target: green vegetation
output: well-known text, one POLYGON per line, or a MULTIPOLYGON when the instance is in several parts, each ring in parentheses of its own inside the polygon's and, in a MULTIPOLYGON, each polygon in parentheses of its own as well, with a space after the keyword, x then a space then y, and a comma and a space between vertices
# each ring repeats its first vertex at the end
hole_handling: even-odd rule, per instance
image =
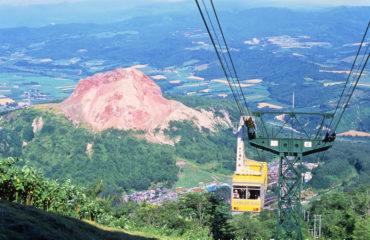
POLYGON ((259 215, 247 213, 240 215, 236 215, 233 220, 232 225, 234 229, 235 233, 236 239, 274 239, 276 220, 276 213, 271 211, 267 211, 265 210, 259 215))
POLYGON ((95 135, 93 151, 92 161, 98 163, 90 169, 94 175, 98 169, 100 173, 98 176, 108 182, 115 182, 116 186, 125 189, 147 189, 153 183, 159 183, 171 185, 176 181, 176 176, 178 169, 175 165, 172 149, 168 146, 163 146, 146 142, 145 140, 139 139, 126 132, 111 129, 95 135))
MULTIPOLYGON (((363 143, 355 141, 342 141, 338 140, 334 145, 333 148, 327 151, 319 167, 312 170, 313 177, 308 185, 316 189, 326 189, 338 184, 342 184, 346 188, 355 186, 361 184, 366 184, 370 182, 370 165, 368 158, 370 151, 368 147, 368 143, 363 143)), ((311 157, 307 160, 316 161, 316 157, 311 157)))
POLYGON ((0 220, 0 239, 5 240, 20 240, 43 239, 62 239, 75 240, 86 239, 109 240, 134 240, 157 239, 161 238, 151 234, 147 234, 123 231, 118 229, 110 229, 98 224, 93 224, 76 219, 52 213, 39 210, 33 207, 10 202, 4 200, 0 200, 1 217, 0 220))
POLYGON ((214 99, 205 97, 193 96, 170 95, 165 95, 164 97, 168 99, 180 101, 181 102, 185 105, 189 107, 197 109, 216 110, 215 113, 216 116, 224 117, 222 112, 220 112, 220 110, 224 110, 229 114, 232 121, 237 121, 238 123, 240 116, 240 114, 235 104, 235 102, 229 99, 214 99))
POLYGON ((136 132, 109 129, 100 133, 92 133, 82 126, 75 126, 62 115, 55 114, 56 109, 45 107, 38 107, 21 110, 5 115, 2 123, 3 127, 0 131, 0 156, 5 157, 21 157, 30 161, 31 165, 43 170, 46 176, 64 181, 72 178, 74 183, 88 184, 99 178, 103 180, 107 190, 129 191, 133 189, 148 189, 152 183, 159 183, 171 186, 175 182, 178 169, 175 165, 174 152, 170 146, 164 146, 149 143, 144 140, 133 136, 136 132), (31 124, 42 118, 43 125, 41 129, 34 133, 31 124), (87 149, 90 144, 92 149, 87 149))
POLYGON ((317 214, 322 215, 322 231, 323 239, 367 239, 370 235, 370 220, 369 216, 370 206, 370 184, 365 185, 361 185, 358 187, 343 193, 336 192, 324 195, 318 200, 313 203, 309 210, 311 215, 317 214))
MULTIPOLYGON (((181 136, 181 141, 174 146, 153 144, 135 136, 139 132, 131 131, 123 131, 112 129, 97 133, 90 132, 86 126, 80 125, 76 126, 62 114, 56 105, 46 104, 12 112, 2 115, 0 142, 0 157, 21 157, 29 161, 30 165, 43 170, 46 177, 64 181, 71 178, 73 183, 86 185, 98 179, 102 179, 105 184, 104 192, 142 190, 154 185, 166 185, 170 187, 176 182, 179 169, 175 166, 176 159, 181 158, 187 161, 204 165, 214 164, 208 175, 220 174, 231 174, 235 164, 235 156, 234 152, 236 141, 231 129, 218 128, 218 132, 213 133, 206 129, 199 130, 191 121, 179 122, 170 122, 170 128, 165 132, 171 137, 181 136), (35 129, 35 124, 41 122, 39 128, 35 129)), ((221 110, 229 111, 232 121, 238 118, 237 111, 229 100, 211 100, 200 97, 175 97, 192 107, 196 105, 214 111, 217 116, 225 117, 221 110)), ((186 177, 191 174, 181 175, 181 181, 187 181, 186 177)), ((212 181, 212 177, 205 179, 212 181)))
POLYGON ((12 158, 8 158, 0 161, 0 171, 1 175, 0 184, 0 198, 20 203, 32 205, 38 208, 69 216, 80 219, 98 220, 96 218, 106 212, 110 211, 109 207, 108 200, 95 201, 95 195, 88 195, 86 189, 71 184, 70 180, 68 180, 62 184, 60 184, 54 180, 49 180, 43 177, 43 174, 26 164, 21 168, 15 164, 19 161, 12 158))
MULTIPOLYGON (((368 213, 370 209, 370 184, 362 185, 345 192, 339 192, 329 193, 321 195, 320 199, 315 200, 307 210, 310 211, 310 223, 302 222, 302 233, 305 239, 311 239, 312 237, 308 232, 308 228, 313 228, 313 220, 312 216, 317 215, 322 215, 322 235, 321 239, 367 239, 370 233, 370 221, 368 213)), ((231 222, 236 239, 270 239, 274 238, 276 219, 276 211, 265 211, 260 214, 244 214, 234 216, 231 222)))
POLYGON ((181 139, 175 146, 175 151, 178 156, 200 164, 205 164, 211 162, 218 162, 221 166, 221 162, 225 162, 224 167, 227 169, 231 170, 235 168, 235 157, 234 150, 236 147, 236 141, 231 129, 224 130, 217 133, 212 133, 207 129, 203 129, 200 131, 190 121, 185 121, 183 122, 170 122, 169 130, 165 130, 165 134, 166 134, 173 138, 181 135, 181 139))
MULTIPOLYGON (((178 178, 178 180, 175 185, 175 187, 181 187, 190 188, 196 186, 198 186, 200 182, 206 183, 211 182, 217 181, 222 182, 231 182, 231 176, 226 176, 218 173, 210 172, 211 169, 208 169, 208 170, 197 167, 197 165, 187 163, 187 165, 180 167, 178 178)), ((211 166, 212 167, 213 163, 211 166)))
MULTIPOLYGON (((105 184, 104 193, 147 189, 153 185, 182 186, 194 187, 200 182, 210 182, 216 176, 231 175, 235 167, 235 156, 236 140, 231 128, 226 129, 219 126, 217 134, 205 129, 199 130, 191 121, 179 122, 171 122, 165 133, 173 138, 181 136, 181 140, 174 146, 152 144, 142 139, 135 137, 136 131, 122 131, 111 129, 98 133, 92 133, 84 126, 75 126, 63 115, 58 113, 58 109, 53 105, 43 105, 8 113, 2 116, 0 135, 0 156, 5 157, 21 157, 29 161, 30 165, 43 170, 46 177, 64 181, 71 178, 74 184, 86 185, 98 179, 102 179, 105 184), (179 173, 179 169, 174 163, 179 159, 185 160, 189 165, 179 173), (37 121, 41 116, 43 124, 41 130, 33 131, 32 123, 37 121)), ((313 178, 308 185, 316 189, 325 189, 345 181, 345 185, 350 185, 369 182, 370 171, 367 161, 368 149, 366 143, 352 141, 341 141, 339 137, 333 148, 327 152, 319 167, 313 170, 313 178)), ((209 99, 202 97, 195 97, 167 96, 168 98, 181 101, 188 106, 198 108, 203 107, 214 112, 218 116, 224 116, 223 109, 228 112, 232 121, 237 121, 239 116, 233 102, 226 100, 209 99)), ((259 155, 250 148, 246 155, 253 159, 260 159, 259 155)), ((262 157, 267 161, 272 160, 273 156, 263 153, 262 157)), ((307 157, 308 161, 314 162, 315 158, 307 157)))
MULTIPOLYGON (((14 164, 18 161, 11 158, 0 160, 0 172, 2 176, 0 183, 0 199, 31 205, 37 208, 78 219, 89 219, 103 225, 120 229, 149 232, 163 236, 180 237, 188 239, 222 239, 231 238, 232 234, 228 222, 230 218, 229 207, 211 193, 194 193, 185 195, 175 201, 158 206, 146 203, 137 206, 135 202, 121 203, 115 208, 112 207, 113 199, 96 199, 102 188, 102 183, 94 184, 88 189, 75 186, 68 181, 62 184, 46 179, 38 171, 27 165, 21 168, 14 164)), ((61 225, 58 230, 52 229, 50 230, 54 236, 60 236, 67 227, 63 225, 67 221, 73 221, 66 218, 55 220, 55 227, 61 225)), ((16 217, 20 222, 32 220, 25 213, 16 217)), ((1 225, 1 233, 5 234, 7 228, 14 229, 8 225, 1 225)), ((20 238, 23 231, 11 232, 15 238, 20 238)), ((19 223, 19 227, 27 232, 28 227, 22 228, 23 224, 19 223)), ((2 214, 7 215, 2 208, 2 214)), ((29 227, 29 222, 24 224, 29 227)), ((49 233, 47 228, 44 233, 49 233)))
POLYGON ((211 193, 191 193, 184 195, 176 201, 163 204, 162 206, 157 206, 145 203, 137 207, 134 203, 125 205, 120 212, 125 215, 131 215, 130 220, 133 224, 126 227, 137 230, 142 229, 159 234, 161 232, 168 236, 180 236, 185 239, 228 239, 232 238, 231 228, 228 221, 231 217, 228 206, 224 204, 211 193))
POLYGON ((17 135, 15 131, 13 131, 5 129, 1 129, 0 132, 0 153, 1 153, 3 157, 8 157, 13 156, 17 157, 21 155, 21 147, 22 143, 21 142, 21 138, 17 135))
MULTIPOLYGON (((16 165, 17 160, 9 158, 0 161, 0 172, 2 177, 0 181, 0 207, 2 218, 0 228, 0 236, 4 239, 21 239, 25 237, 43 237, 47 239, 53 237, 61 237, 67 239, 78 239, 82 236, 96 235, 99 240, 104 233, 107 239, 131 239, 123 231, 145 232, 144 236, 152 237, 159 236, 164 239, 243 239, 269 239, 274 237, 276 218, 276 212, 265 210, 260 214, 252 214, 248 213, 231 217, 228 206, 223 203, 222 193, 192 193, 184 195, 174 202, 169 202, 159 206, 146 203, 139 205, 133 202, 124 203, 117 199, 108 198, 102 199, 97 198, 102 189, 101 180, 87 188, 78 187, 67 181, 61 184, 55 181, 44 178, 40 172, 27 165, 20 167, 16 165), (42 212, 35 209, 4 201, 5 200, 31 205, 37 208, 49 211, 49 213, 42 212), (99 224, 116 229, 115 232, 105 232, 99 224), (76 220, 87 219, 94 221, 95 228, 88 224, 76 220)), ((344 193, 336 192, 322 195, 319 199, 313 202, 309 209, 311 215, 322 214, 322 231, 323 239, 364 239, 369 235, 370 185, 361 185, 344 193)), ((309 236, 307 231, 311 223, 302 223, 305 238, 309 236)))
MULTIPOLYGON (((201 131, 190 122, 188 120, 183 122, 170 122, 170 127, 164 132, 171 137, 181 136, 181 140, 175 146, 176 155, 180 157, 191 161, 195 163, 202 164, 216 163, 216 165, 210 170, 225 174, 231 174, 235 168, 235 159, 236 139, 232 131, 232 128, 225 128, 220 126, 217 133, 210 132, 208 129, 202 129, 201 131)), ((198 109, 202 108, 214 112, 215 116, 221 117, 225 117, 224 113, 226 112, 230 117, 231 121, 235 122, 239 121, 240 114, 232 101, 228 100, 212 99, 194 96, 180 96, 170 95, 165 97, 179 101, 192 108, 198 109)))
MULTIPOLYGON (((219 127, 217 133, 210 132, 207 128, 200 131, 190 121, 185 121, 183 122, 170 122, 170 127, 164 132, 169 136, 174 138, 181 135, 181 140, 175 146, 177 155, 183 158, 199 164, 203 164, 216 163, 216 165, 210 170, 225 174, 232 174, 235 168, 235 160, 236 138, 231 128, 226 128, 219 127)), ((191 96, 178 96, 170 95, 166 98, 179 101, 190 107, 197 109, 202 108, 214 112, 215 116, 225 117, 224 113, 228 114, 232 122, 239 122, 240 118, 240 114, 237 109, 234 102, 227 99, 211 99, 203 97, 191 96)), ((255 152, 255 150, 248 146, 247 151, 247 156, 253 159, 260 159, 259 153, 255 152)), ((264 161, 270 162, 273 156, 270 154, 262 154, 267 157, 264 161)))
MULTIPOLYGON (((265 239, 273 238, 276 220, 275 212, 265 210, 260 215, 246 214, 230 217, 229 206, 222 202, 230 195, 225 188, 215 193, 201 193, 184 195, 176 201, 157 206, 146 203, 139 205, 132 202, 122 203, 119 197, 123 191, 127 192, 136 189, 147 189, 154 184, 173 186, 193 187, 202 182, 218 180, 227 181, 227 175, 231 173, 235 163, 235 138, 231 130, 220 128, 218 133, 213 133, 205 129, 199 130, 190 121, 170 123, 170 128, 165 132, 171 137, 181 136, 181 140, 174 146, 156 145, 134 136, 138 132, 109 129, 100 133, 91 133, 85 126, 75 126, 62 115, 58 114, 55 108, 37 107, 9 113, 2 115, 0 142, 1 156, 6 159, 1 161, 0 198, 33 206, 51 212, 77 219, 87 219, 106 226, 127 231, 138 231, 169 239, 183 238, 188 239, 260 238, 265 239), (43 127, 34 133, 31 125, 42 117, 43 127), (26 159, 29 163, 15 161, 8 156, 19 156, 26 159), (48 178, 57 179, 61 182, 44 178, 39 170, 35 170, 34 166, 42 170, 48 178), (185 161, 186 165, 180 168, 175 166, 175 161, 185 161), (97 200, 97 196, 103 195, 111 197, 97 200), (90 188, 79 187, 89 185, 95 182, 90 188), (101 179, 105 184, 104 189, 101 181, 95 179, 101 179)), ((323 229, 323 235, 328 238, 362 239, 368 235, 369 218, 360 211, 368 209, 369 193, 362 187, 354 189, 357 185, 369 182, 370 170, 367 158, 369 151, 366 143, 347 138, 339 138, 333 149, 329 150, 320 161, 320 166, 313 170, 313 178, 307 186, 317 190, 328 189, 341 184, 346 193, 330 193, 317 196, 324 203, 322 208, 318 202, 314 202, 310 208, 311 214, 321 214, 327 222, 323 229)), ((205 104, 201 98, 189 98, 187 105, 205 104)), ((212 102, 211 107, 216 114, 222 114, 217 101, 212 102)), ((304 235, 308 237, 308 225, 303 224, 304 235)), ((248 153, 249 158, 257 158, 256 154, 248 153)), ((308 161, 316 162, 314 157, 308 157, 308 161)), ((48 226, 44 226, 52 232, 59 233, 48 226)), ((18 220, 23 219, 28 217, 20 214, 18 220)), ((22 231, 27 231, 28 227, 21 226, 22 231)), ((15 232, 13 238, 20 238, 15 232)))

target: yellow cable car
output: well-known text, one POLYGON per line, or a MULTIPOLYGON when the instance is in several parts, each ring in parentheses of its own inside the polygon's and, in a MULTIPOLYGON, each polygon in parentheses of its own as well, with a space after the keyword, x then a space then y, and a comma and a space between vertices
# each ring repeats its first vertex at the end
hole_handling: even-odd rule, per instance
POLYGON ((261 212, 264 206, 264 201, 267 188, 267 163, 251 160, 245 157, 244 134, 243 135, 245 120, 244 122, 245 117, 242 117, 240 121, 237 133, 238 133, 236 170, 233 177, 232 181, 231 204, 231 210, 234 212, 261 212))
POLYGON ((245 173, 239 174, 234 174, 232 181, 232 211, 253 212, 260 212, 263 208, 264 204, 264 200, 267 188, 267 164, 264 162, 260 162, 248 159, 246 159, 245 164, 245 173))

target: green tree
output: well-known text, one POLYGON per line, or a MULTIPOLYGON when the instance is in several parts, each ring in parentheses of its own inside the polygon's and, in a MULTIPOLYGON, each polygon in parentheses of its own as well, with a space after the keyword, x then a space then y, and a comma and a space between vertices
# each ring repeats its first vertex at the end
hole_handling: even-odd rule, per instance
POLYGON ((22 144, 22 143, 21 139, 17 133, 17 132, 11 130, 5 129, 1 129, 0 132, 0 152, 3 157, 17 157, 21 156, 22 152, 21 150, 22 144))
POLYGON ((98 197, 98 196, 103 190, 103 180, 101 179, 97 179, 93 184, 86 189, 86 194, 91 197, 94 198, 98 197))
POLYGON ((339 192, 322 196, 320 200, 313 203, 310 209, 310 214, 318 214, 322 215, 322 232, 323 236, 333 239, 353 239, 351 238, 364 239, 361 237, 368 233, 369 223, 368 213, 370 210, 370 191, 369 185, 360 185, 360 186, 347 192, 339 193, 339 192))
POLYGON ((34 134, 33 129, 31 126, 27 126, 23 128, 23 131, 22 136, 24 140, 28 142, 32 140, 34 138, 34 134))
POLYGON ((271 228, 271 225, 266 224, 266 221, 261 221, 261 219, 256 216, 252 216, 250 213, 246 213, 241 215, 236 216, 234 220, 233 221, 233 226, 235 230, 235 234, 237 239, 269 239, 273 238, 274 230, 274 228, 271 228))
POLYGON ((353 239, 359 240, 366 239, 370 236, 370 215, 368 215, 364 218, 359 218, 356 220, 355 227, 353 233, 353 239))
POLYGON ((232 232, 232 228, 229 221, 231 218, 228 206, 222 203, 222 201, 216 198, 216 196, 212 193, 190 193, 182 197, 179 201, 180 207, 180 211, 187 217, 196 221, 198 226, 198 230, 202 230, 205 226, 210 228, 210 233, 214 239, 231 239, 233 236, 232 232))

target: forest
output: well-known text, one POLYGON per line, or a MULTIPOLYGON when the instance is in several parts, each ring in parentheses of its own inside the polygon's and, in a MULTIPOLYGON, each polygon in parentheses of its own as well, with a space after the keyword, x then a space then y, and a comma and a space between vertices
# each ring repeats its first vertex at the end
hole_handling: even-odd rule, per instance
MULTIPOLYGON (((178 200, 166 203, 160 206, 150 204, 145 202, 139 205, 131 201, 126 203, 115 197, 100 197, 103 187, 102 181, 96 181, 87 187, 75 186, 68 180, 62 183, 44 177, 41 172, 25 163, 23 167, 18 166, 19 159, 5 158, 0 161, 0 172, 2 177, 0 181, 0 203, 4 205, 8 201, 34 206, 39 209, 81 220, 86 219, 99 224, 117 229, 140 231, 173 238, 192 239, 270 239, 274 237, 276 218, 276 211, 265 210, 260 214, 252 214, 248 213, 232 216, 229 210, 229 206, 223 202, 222 195, 215 192, 204 192, 183 194, 178 200)), ((370 185, 361 185, 346 192, 334 192, 325 194, 319 199, 311 203, 307 208, 311 215, 318 214, 322 215, 322 239, 365 239, 370 233, 369 229, 370 219, 368 213, 370 209, 370 185)), ((15 239, 11 236, 20 236, 18 232, 7 229, 4 223, 0 227, 0 234, 6 232, 6 239, 15 239)), ((302 221, 302 227, 304 238, 310 238, 308 231, 310 224, 302 221)), ((27 221, 26 217, 21 221, 27 221)), ((39 234, 43 234, 42 230, 39 234)))
POLYGON ((16 112, 10 114, 5 117, 6 122, 4 128, 0 130, 0 146, 2 157, 21 157, 30 161, 31 165, 42 169, 46 176, 61 180, 73 179, 74 183, 86 184, 102 178, 109 190, 128 191, 132 189, 147 189, 153 183, 161 183, 165 185, 172 185, 176 180, 177 169, 172 149, 167 146, 149 143, 133 136, 133 132, 128 132, 111 129, 94 135, 84 127, 76 127, 63 116, 46 111, 40 111, 33 109, 27 109, 20 113, 16 112), (41 116, 44 123, 42 129, 34 133, 31 125, 34 119, 39 119, 41 116), (88 143, 92 143, 91 155, 87 150, 88 143))
MULTIPOLYGON (((226 205, 212 193, 192 193, 184 195, 175 202, 169 202, 161 206, 153 205, 145 202, 138 206, 135 202, 124 203, 120 198, 110 197, 103 198, 99 197, 103 187, 102 181, 97 181, 86 188, 74 185, 68 180, 62 183, 45 178, 40 171, 31 167, 27 163, 22 167, 17 166, 19 159, 8 158, 0 160, 0 172, 2 176, 0 180, 0 199, 30 205, 40 209, 79 219, 86 219, 110 227, 129 230, 139 230, 145 232, 152 232, 158 235, 180 237, 191 239, 224 239, 232 236, 231 229, 227 223, 231 216, 226 205)), ((10 234, 6 239, 12 239, 10 234)), ((4 231, 1 226, 0 230, 4 231)))
MULTIPOLYGON (((166 134, 171 137, 181 136, 181 140, 174 146, 152 144, 134 136, 139 132, 110 129, 99 133, 91 133, 86 125, 75 126, 62 115, 56 113, 54 108, 42 106, 35 107, 2 114, 2 123, 0 131, 1 173, 0 199, 30 205, 39 209, 79 219, 86 219, 109 227, 131 231, 139 231, 173 238, 202 239, 232 238, 239 239, 269 239, 274 237, 276 218, 276 211, 265 210, 259 215, 253 214, 231 215, 225 199, 225 188, 214 192, 193 193, 184 195, 174 202, 169 202, 159 206, 147 203, 137 204, 133 202, 124 203, 120 198, 122 194, 159 185, 172 186, 177 180, 178 168, 175 164, 179 158, 199 164, 216 163, 210 171, 231 174, 235 164, 234 159, 235 139, 231 129, 220 128, 218 133, 210 133, 207 129, 197 130, 190 121, 181 122, 171 122, 166 134), (43 127, 35 132, 32 123, 43 117, 43 127), (91 153, 85 146, 92 144, 91 153)), ((368 235, 369 218, 367 213, 370 201, 369 186, 370 167, 367 160, 368 144, 363 138, 338 138, 333 148, 324 155, 306 157, 305 161, 320 163, 312 172, 313 176, 312 180, 305 184, 304 188, 319 193, 305 209, 313 214, 320 214, 323 218, 322 233, 325 239, 362 239, 368 235)), ((222 100, 205 101, 202 97, 183 98, 178 96, 187 106, 199 108, 203 107, 221 115, 220 109, 224 109, 230 113, 232 121, 238 118, 237 113, 230 102, 222 100)), ((312 226, 312 222, 306 223, 302 221, 302 230, 305 237, 310 238, 308 231, 312 226)), ((248 157, 257 158, 256 153, 248 151, 248 157)), ((267 155, 268 161, 273 160, 273 156, 267 155)))
POLYGON ((319 190, 326 189, 337 185, 341 185, 346 188, 351 188, 361 184, 368 184, 370 181, 370 165, 368 158, 370 151, 368 147, 368 143, 354 139, 350 139, 351 141, 347 139, 337 140, 332 149, 328 150, 325 154, 320 154, 320 156, 307 157, 307 161, 310 161, 319 163, 318 167, 312 170, 313 178, 308 184, 309 186, 319 190))
MULTIPOLYGON (((170 126, 164 133, 171 137, 181 136, 181 140, 174 146, 153 144, 135 136, 141 132, 135 131, 124 131, 112 129, 96 133, 91 132, 88 127, 81 124, 76 126, 54 108, 47 105, 38 106, 2 114, 0 134, 0 157, 20 157, 30 162, 30 165, 42 170, 46 177, 63 181, 71 179, 72 183, 86 185, 98 179, 104 180, 104 192, 130 192, 136 190, 144 190, 154 186, 163 186, 172 187, 176 182, 179 169, 175 164, 178 159, 182 159, 202 165, 212 163, 213 167, 208 171, 231 175, 235 167, 235 158, 236 140, 231 128, 219 127, 217 133, 213 133, 206 129, 198 130, 191 121, 177 122, 170 122, 170 126), (37 122, 41 117, 43 122, 42 128, 34 131, 33 123, 37 122), (86 149, 90 143, 91 149, 86 149)), ((334 147, 322 155, 305 157, 304 161, 320 163, 312 172, 313 177, 308 186, 318 190, 325 189, 343 183, 349 186, 368 183, 370 174, 369 164, 366 160, 369 154, 368 143, 365 139, 346 137, 338 137, 334 147)), ((214 111, 215 115, 223 116, 222 109, 229 113, 231 121, 236 122, 239 116, 237 110, 232 102, 228 100, 199 97, 166 96, 167 98, 182 101, 185 105, 198 109, 202 108, 214 111)), ((247 156, 254 159, 270 162, 276 157, 271 154, 260 154, 254 149, 247 146, 247 156)))
MULTIPOLYGON (((141 131, 125 131, 110 129, 96 133, 91 132, 87 126, 81 125, 76 126, 52 107, 45 105, 38 106, 3 114, 0 132, 0 156, 5 157, 20 157, 29 161, 32 166, 42 169, 46 177, 62 180, 72 179, 73 184, 87 184, 101 178, 105 184, 105 191, 129 192, 133 190, 143 190, 155 185, 164 185, 170 187, 177 181, 178 168, 175 163, 179 157, 199 164, 216 163, 214 171, 231 174, 235 162, 234 157, 235 141, 231 127, 227 129, 220 127, 218 133, 211 133, 206 129, 198 130, 190 121, 180 122, 171 122, 169 128, 164 132, 171 137, 181 136, 180 142, 174 146, 154 144, 150 143, 143 139, 136 137, 141 131), (32 124, 42 119, 43 127, 35 131, 32 124), (88 144, 91 144, 91 150, 87 150, 88 144), (175 125, 177 130, 173 130, 175 125)), ((203 98, 192 98, 184 102, 191 107, 195 105, 209 109, 214 109, 216 115, 223 116, 220 110, 225 109, 232 114, 236 113, 231 104, 227 100, 222 108, 223 101, 215 100, 208 102, 203 98)))

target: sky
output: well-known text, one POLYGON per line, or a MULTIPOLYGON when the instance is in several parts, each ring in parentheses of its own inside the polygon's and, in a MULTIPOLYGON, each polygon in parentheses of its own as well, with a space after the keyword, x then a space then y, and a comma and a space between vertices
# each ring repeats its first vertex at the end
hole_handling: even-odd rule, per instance
MULTIPOLYGON (((310 4, 317 5, 338 6, 342 6, 340 5, 349 6, 370 6, 370 0, 266 0, 265 2, 277 3, 286 4, 310 4)), ((0 0, 0 5, 16 5, 21 6, 25 5, 46 4, 52 4, 66 2, 82 2, 95 1, 93 0, 0 0)), ((166 2, 176 2, 195 1, 193 0, 136 0, 135 2, 139 4, 147 3, 166 2)), ((121 0, 122 3, 128 2, 132 3, 132 0, 121 0)), ((101 0, 109 4, 110 0, 101 0)), ((226 0, 214 0, 214 2, 221 1, 228 1, 226 0)), ((238 0, 245 2, 247 0, 238 0)))
MULTIPOLYGON (((178 12, 178 13, 191 12, 197 12, 196 6, 194 0, 0 0, 0 28, 27 27, 39 27, 54 24, 83 23, 87 23, 106 24, 116 22, 124 21, 133 17, 178 12)), ((318 10, 329 7, 346 6, 370 6, 370 0, 213 0, 218 10, 235 11, 243 9, 262 7, 280 7, 301 10, 318 10)))

